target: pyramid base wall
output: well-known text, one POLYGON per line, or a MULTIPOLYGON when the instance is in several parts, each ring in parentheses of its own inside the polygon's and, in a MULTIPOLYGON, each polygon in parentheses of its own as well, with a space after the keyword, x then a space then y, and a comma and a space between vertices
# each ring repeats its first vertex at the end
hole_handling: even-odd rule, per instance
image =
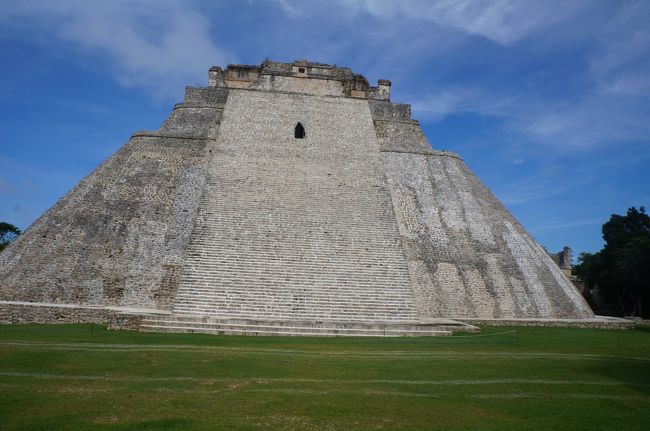
POLYGON ((485 326, 530 326, 553 327, 589 328, 606 329, 617 329, 622 330, 633 329, 635 326, 634 322, 626 319, 604 316, 595 316, 594 318, 576 319, 455 319, 472 325, 485 326))
POLYGON ((112 330, 141 330, 153 332, 170 332, 205 333, 216 335, 264 335, 317 336, 423 336, 448 335, 453 332, 474 332, 479 330, 475 326, 530 326, 586 328, 626 330, 635 328, 634 322, 626 319, 603 316, 586 319, 437 319, 407 324, 398 324, 387 322, 340 322, 291 320, 279 321, 262 321, 251 319, 221 319, 204 316, 185 316, 175 315, 163 310, 133 309, 118 307, 104 308, 74 304, 59 304, 0 301, 0 324, 66 324, 93 323, 105 325, 112 330), (434 333, 439 330, 450 332, 448 334, 434 333))
POLYGON ((164 311, 156 310, 113 308, 105 308, 72 304, 55 304, 0 301, 0 324, 62 324, 93 323, 105 325, 112 329, 138 329, 144 316, 154 313, 164 313, 164 311))

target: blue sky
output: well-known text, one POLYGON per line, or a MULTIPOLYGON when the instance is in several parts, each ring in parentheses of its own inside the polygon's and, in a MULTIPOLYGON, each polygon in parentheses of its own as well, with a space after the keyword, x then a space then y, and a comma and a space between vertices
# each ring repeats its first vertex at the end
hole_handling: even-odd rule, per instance
POLYGON ((233 63, 259 64, 264 58, 288 62, 299 58, 351 67, 374 82, 381 77, 393 81, 392 101, 410 103, 433 147, 457 152, 541 244, 554 251, 570 244, 576 254, 602 248, 600 228, 612 213, 624 213, 628 207, 650 204, 650 1, 539 1, 535 0, 449 1, 256 0, 246 1, 57 1, 3 0, 0 15, 0 219, 25 228, 128 139, 134 131, 156 129, 182 98, 185 85, 206 85, 208 67, 233 63))

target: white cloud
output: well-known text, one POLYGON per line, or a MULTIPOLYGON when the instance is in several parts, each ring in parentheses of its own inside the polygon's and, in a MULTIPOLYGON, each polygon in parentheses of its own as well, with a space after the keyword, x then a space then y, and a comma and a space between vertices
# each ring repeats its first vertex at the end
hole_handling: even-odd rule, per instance
POLYGON ((624 95, 639 95, 644 93, 647 97, 650 90, 650 58, 649 54, 650 40, 650 32, 648 25, 650 18, 650 9, 647 2, 629 2, 621 5, 620 10, 603 26, 598 36, 601 47, 599 51, 591 60, 591 71, 594 79, 599 85, 602 92, 624 95))
POLYGON ((507 181, 498 185, 496 192, 502 202, 509 206, 515 206, 523 204, 527 204, 533 201, 541 201, 553 197, 565 194, 569 191, 580 187, 590 181, 591 176, 585 176, 578 178, 574 178, 569 182, 563 182, 560 187, 558 184, 556 175, 547 172, 534 176, 523 176, 515 182, 507 181))
POLYGON ((467 111, 467 104, 475 95, 468 90, 462 89, 447 89, 434 94, 427 94, 424 98, 412 99, 412 107, 413 111, 417 117, 423 120, 434 121, 440 120, 452 113, 467 111))
POLYGON ((650 131, 650 127, 644 122, 641 113, 636 112, 635 101, 620 100, 616 97, 593 96, 584 100, 577 104, 567 104, 558 107, 550 104, 520 119, 518 123, 522 131, 530 135, 533 139, 546 145, 569 150, 582 150, 589 149, 604 143, 614 143, 619 144, 623 141, 639 139, 645 139, 650 131))
MULTIPOLYGON (((584 151, 602 145, 619 145, 623 142, 646 140, 650 132, 648 123, 650 91, 650 32, 647 25, 650 19, 650 9, 646 1, 604 2, 600 7, 586 1, 488 0, 338 0, 334 8, 324 8, 321 3, 281 0, 287 13, 317 16, 325 23, 342 14, 352 21, 364 44, 354 48, 380 53, 373 68, 394 70, 395 90, 411 94, 403 99, 412 102, 414 113, 422 121, 440 121, 448 115, 470 113, 497 118, 508 134, 519 140, 560 151, 584 151), (399 85, 399 66, 404 70, 433 71, 425 83, 422 74, 417 88, 408 89, 409 83, 399 85), (482 37, 498 44, 488 48, 469 35, 482 37), (458 70, 462 78, 454 75, 458 70)), ((406 79, 414 78, 406 72, 406 79)))
POLYGON ((583 96, 578 100, 565 100, 555 101, 531 94, 505 94, 501 91, 476 88, 471 91, 453 88, 419 98, 411 98, 414 116, 424 122, 435 122, 443 120, 448 115, 471 113, 499 119, 509 136, 559 152, 570 151, 587 151, 602 145, 620 145, 625 142, 646 140, 650 132, 650 125, 646 120, 650 113, 643 96, 633 97, 626 95, 593 92, 583 96))
MULTIPOLYGON (((596 47, 581 53, 587 59, 585 68, 572 73, 581 73, 579 84, 566 93, 557 92, 550 94, 544 91, 512 85, 496 86, 484 83, 479 79, 469 81, 473 91, 451 90, 442 83, 440 93, 421 98, 414 103, 414 112, 426 120, 438 121, 448 115, 468 112, 500 118, 508 133, 530 142, 558 151, 587 151, 603 145, 618 146, 626 143, 647 141, 650 131, 650 75, 650 31, 645 28, 646 16, 650 19, 650 8, 636 4, 623 7, 621 11, 600 23, 591 23, 584 29, 592 38, 591 43, 596 47)), ((572 43, 583 43, 565 39, 557 48, 563 49, 572 43)), ((558 75, 558 79, 574 79, 574 76, 563 77, 558 75)), ((548 67, 553 68, 552 62, 548 67)))
POLYGON ((388 16, 397 13, 413 18, 428 20, 439 25, 458 29, 470 34, 477 35, 505 45, 509 45, 519 40, 535 29, 558 19, 568 8, 559 3, 560 11, 555 7, 549 7, 547 2, 515 0, 444 0, 434 1, 418 0, 395 2, 387 0, 368 0, 366 4, 369 11, 377 15, 388 16))
POLYGON ((232 59, 231 55, 216 46, 211 39, 209 21, 187 3, 174 0, 162 2, 152 0, 92 2, 75 0, 59 0, 54 2, 25 1, 4 6, 0 16, 0 20, 36 20, 57 37, 87 52, 106 57, 112 71, 119 82, 126 86, 138 86, 148 88, 157 96, 163 98, 176 98, 187 83, 205 83, 207 79, 207 69, 213 65, 226 63, 232 59))
POLYGON ((455 86, 451 86, 436 93, 429 93, 424 96, 415 95, 406 99, 412 102, 412 108, 415 116, 419 119, 426 121, 440 121, 450 114, 473 113, 478 113, 482 115, 500 117, 508 116, 516 101, 507 95, 488 92, 479 88, 464 88, 455 86))
POLYGON ((299 6, 295 6, 291 4, 290 0, 272 0, 274 1, 280 5, 285 12, 289 15, 293 17, 298 17, 302 15, 302 14, 301 10, 299 6))
MULTIPOLYGON (((511 45, 541 27, 565 18, 582 4, 581 0, 552 2, 532 0, 376 0, 338 0, 337 11, 345 10, 346 15, 364 12, 388 20, 401 16, 407 18, 428 21, 440 26, 459 30, 468 34, 480 36, 504 45, 511 45)), ((312 3, 300 1, 276 0, 288 13, 295 14, 306 11, 322 10, 312 3)))
POLYGON ((578 227, 596 225, 601 225, 606 221, 599 217, 594 217, 590 218, 576 220, 566 221, 558 221, 550 223, 542 224, 531 228, 531 231, 535 231, 537 233, 549 231, 562 230, 570 228, 574 228, 578 227))

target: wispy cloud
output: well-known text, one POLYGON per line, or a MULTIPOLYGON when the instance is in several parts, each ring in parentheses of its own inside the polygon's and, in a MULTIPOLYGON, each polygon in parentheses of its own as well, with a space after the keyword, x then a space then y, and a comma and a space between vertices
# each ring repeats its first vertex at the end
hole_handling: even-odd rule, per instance
MULTIPOLYGON (((293 17, 298 17, 303 15, 302 9, 299 5, 295 5, 289 0, 271 0, 273 1, 281 6, 284 11, 289 15, 293 17)), ((248 1, 252 3, 252 0, 248 1)))
POLYGON ((567 2, 557 3, 558 8, 549 8, 545 2, 513 0, 445 0, 435 1, 417 0, 398 2, 387 0, 369 0, 364 3, 368 11, 374 14, 388 17, 397 13, 416 19, 428 20, 439 25, 457 29, 472 35, 477 35, 505 45, 509 45, 516 42, 538 28, 558 19, 572 9, 576 5, 567 2))
POLYGON ((516 182, 506 181, 499 185, 495 192, 499 196, 500 200, 508 206, 517 206, 523 204, 528 204, 533 201, 541 201, 568 193, 581 187, 588 183, 593 179, 593 175, 585 175, 569 178, 563 178, 565 181, 558 181, 559 174, 555 173, 548 173, 531 176, 518 178, 516 182))
POLYGON ((644 92, 647 97, 650 87, 650 59, 648 47, 650 46, 650 31, 648 24, 650 17, 650 8, 647 2, 625 2, 609 21, 603 25, 598 34, 601 49, 592 57, 590 65, 593 78, 599 85, 602 92, 629 95, 637 95, 644 92))
POLYGON ((468 105, 471 101, 476 99, 474 93, 467 89, 457 88, 449 88, 436 93, 428 94, 423 97, 412 99, 412 109, 421 120, 437 121, 452 113, 464 112, 468 110, 468 105))
POLYGON ((478 87, 469 88, 453 85, 436 92, 431 92, 424 95, 414 94, 406 98, 411 102, 414 115, 421 120, 434 122, 444 119, 447 115, 469 113, 476 113, 487 116, 506 117, 511 116, 511 109, 517 101, 505 94, 499 94, 498 96, 494 93, 478 87))
POLYGON ((174 99, 186 84, 206 81, 207 68, 215 64, 222 64, 232 60, 233 56, 215 45, 210 34, 210 22, 189 3, 174 0, 162 2, 152 0, 95 2, 90 3, 82 0, 60 0, 55 2, 27 1, 5 4, 0 11, 0 21, 6 23, 17 20, 37 20, 44 27, 53 30, 51 34, 85 52, 106 57, 109 68, 122 85, 148 88, 158 97, 174 99))
POLYGON ((627 141, 645 140, 650 132, 650 127, 644 119, 649 113, 639 100, 631 100, 615 96, 608 96, 600 94, 594 94, 575 104, 556 104, 550 103, 543 109, 539 105, 537 110, 531 111, 531 115, 520 117, 515 127, 521 132, 526 134, 535 142, 565 150, 577 150, 582 151, 606 144, 620 145, 627 141))
MULTIPOLYGON (((581 1, 565 2, 554 2, 551 8, 547 2, 531 0, 407 0, 400 1, 386 0, 337 0, 337 10, 345 10, 347 14, 365 13, 388 20, 399 16, 418 20, 427 21, 439 26, 458 30, 468 34, 480 36, 504 45, 509 45, 516 42, 542 26, 561 19, 580 7, 581 1)), ((285 0, 275 0, 288 12, 294 14, 319 8, 308 2, 285 0)))
POLYGON ((560 221, 552 223, 549 223, 531 227, 531 230, 539 233, 540 232, 559 230, 584 226, 597 225, 602 225, 606 221, 599 217, 594 217, 590 218, 577 220, 565 221, 560 221))
MULTIPOLYGON (((468 113, 497 118, 505 133, 522 141, 558 151, 581 152, 604 145, 620 145, 626 142, 646 140, 650 133, 650 54, 650 30, 646 29, 650 18, 650 5, 645 1, 604 2, 598 7, 582 0, 541 2, 534 0, 407 0, 398 2, 387 0, 337 0, 335 10, 342 10, 358 24, 356 28, 365 48, 380 44, 384 47, 377 61, 384 61, 381 67, 397 72, 395 63, 400 64, 406 80, 415 78, 407 72, 412 69, 428 75, 415 76, 421 86, 404 99, 412 101, 414 112, 422 121, 437 122, 449 115, 468 113), (480 43, 480 38, 494 43, 480 43), (391 34, 390 40, 381 34, 391 34), (428 22, 430 29, 421 26, 428 22)), ((337 19, 320 4, 283 0, 282 5, 288 13, 318 14, 324 22, 337 19)))

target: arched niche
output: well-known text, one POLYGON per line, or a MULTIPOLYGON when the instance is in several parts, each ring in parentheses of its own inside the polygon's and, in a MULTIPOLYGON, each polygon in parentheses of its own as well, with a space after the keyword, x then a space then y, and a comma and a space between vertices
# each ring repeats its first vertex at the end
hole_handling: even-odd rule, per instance
POLYGON ((302 125, 299 121, 295 127, 294 136, 297 139, 304 139, 306 135, 305 129, 303 125, 302 125))

